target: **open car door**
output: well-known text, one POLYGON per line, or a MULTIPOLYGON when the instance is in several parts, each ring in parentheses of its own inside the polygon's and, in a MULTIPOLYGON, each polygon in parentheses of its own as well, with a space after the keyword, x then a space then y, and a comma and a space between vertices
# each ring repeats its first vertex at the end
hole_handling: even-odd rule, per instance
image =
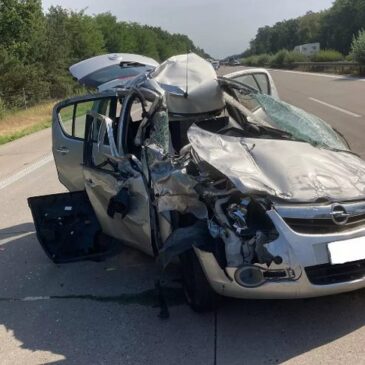
POLYGON ((116 137, 118 130, 122 130, 122 139, 130 143, 142 120, 145 109, 139 107, 139 99, 126 97, 122 113, 124 120, 117 126, 107 117, 99 114, 94 114, 94 119, 89 121, 86 128, 86 139, 85 143, 83 171, 85 178, 85 186, 88 197, 104 233, 140 250, 150 255, 157 253, 153 248, 153 239, 151 233, 151 222, 152 206, 150 200, 150 193, 143 167, 143 163, 139 151, 133 150, 123 152, 119 150, 116 137), (110 152, 105 153, 103 146, 107 142, 110 147, 110 152), (99 143, 94 144, 94 138, 97 134, 99 143), (95 129, 100 124, 99 130, 95 134, 95 129))
MULTIPOLYGON (((74 98, 61 102, 54 108, 53 121, 53 150, 57 169, 60 180, 71 192, 29 198, 28 203, 31 209, 39 242, 51 260, 57 263, 62 263, 99 258, 115 251, 115 241, 105 237, 96 215, 86 193, 83 172, 83 162, 85 135, 85 131, 89 121, 93 120, 93 113, 102 113, 106 115, 115 123, 118 119, 121 111, 124 95, 123 92, 109 93, 74 98)), ((110 154, 110 146, 106 142, 100 149, 102 153, 110 154)), ((101 125, 96 125, 96 134, 101 125)), ((95 142, 96 143, 97 136, 94 136, 95 142)))
MULTIPOLYGON (((85 137, 81 154, 82 162, 83 184, 87 190, 28 198, 28 203, 31 209, 38 239, 49 258, 56 263, 64 263, 98 258, 118 252, 121 241, 137 248, 153 256, 150 216, 151 212, 150 198, 138 158, 131 155, 119 156, 115 141, 116 133, 118 124, 109 116, 106 110, 103 114, 93 111, 86 112, 85 137)), ((130 117, 128 122, 139 124, 136 113, 131 113, 134 117, 133 122, 130 117)), ((137 104, 132 101, 126 103, 131 107, 137 104)), ((143 111, 138 112, 142 118, 143 111)), ((118 94, 120 98, 124 96, 118 94)))
POLYGON ((73 77, 82 85, 88 87, 98 88, 99 91, 106 90, 118 85, 120 86, 134 78, 142 73, 152 70, 159 65, 154 59, 140 55, 121 53, 117 53, 115 54, 110 54, 102 55, 90 58, 73 65, 69 69, 73 77))
POLYGON ((280 99, 278 93, 278 92, 272 77, 269 72, 265 69, 257 68, 259 69, 246 69, 225 75, 223 77, 228 78, 245 85, 256 90, 260 93, 269 95, 276 99, 280 99))
POLYGON ((115 120, 119 117, 121 106, 118 113, 118 104, 120 104, 120 97, 114 92, 106 93, 73 98, 63 101, 55 106, 53 111, 52 126, 52 147, 59 180, 68 190, 73 191, 84 190, 84 180, 82 170, 83 153, 85 133, 85 128, 89 111, 93 111, 101 113, 106 113, 111 118, 115 120))

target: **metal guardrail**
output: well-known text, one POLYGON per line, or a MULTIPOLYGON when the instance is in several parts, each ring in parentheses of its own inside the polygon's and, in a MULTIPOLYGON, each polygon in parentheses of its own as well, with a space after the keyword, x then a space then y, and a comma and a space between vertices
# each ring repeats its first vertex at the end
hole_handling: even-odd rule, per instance
POLYGON ((328 66, 359 66, 361 65, 355 62, 343 61, 334 61, 332 62, 296 62, 292 64, 297 65, 311 65, 328 66))
POLYGON ((306 71, 310 71, 323 72, 331 70, 340 73, 356 73, 361 75, 365 75, 365 65, 362 65, 355 62, 342 61, 336 62, 296 62, 292 64, 294 68, 298 68, 302 69, 306 71))

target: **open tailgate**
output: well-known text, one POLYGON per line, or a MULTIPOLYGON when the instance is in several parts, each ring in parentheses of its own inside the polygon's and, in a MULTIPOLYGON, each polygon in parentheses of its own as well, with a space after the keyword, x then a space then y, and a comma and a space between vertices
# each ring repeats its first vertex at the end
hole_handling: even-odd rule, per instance
POLYGON ((102 55, 87 59, 71 66, 69 70, 74 78, 78 80, 80 84, 84 86, 97 88, 104 84, 114 80, 121 80, 121 83, 128 81, 140 74, 153 69, 159 65, 154 59, 147 57, 133 54, 121 53, 117 53, 115 54, 110 54, 102 55))

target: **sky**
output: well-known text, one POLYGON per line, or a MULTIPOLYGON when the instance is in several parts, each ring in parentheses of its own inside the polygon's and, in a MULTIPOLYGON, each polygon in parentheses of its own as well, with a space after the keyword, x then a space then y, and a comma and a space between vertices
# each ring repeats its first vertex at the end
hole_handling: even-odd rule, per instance
POLYGON ((182 0, 76 0, 43 0, 43 7, 46 11, 51 5, 60 5, 65 8, 76 10, 86 9, 86 14, 97 14, 103 12, 110 12, 120 20, 140 23, 160 27, 172 33, 180 33, 188 35, 196 45, 202 48, 215 58, 221 58, 242 52, 248 48, 249 42, 255 35, 258 28, 267 25, 272 25, 279 21, 303 15, 308 11, 319 11, 329 8, 334 0, 182 0))

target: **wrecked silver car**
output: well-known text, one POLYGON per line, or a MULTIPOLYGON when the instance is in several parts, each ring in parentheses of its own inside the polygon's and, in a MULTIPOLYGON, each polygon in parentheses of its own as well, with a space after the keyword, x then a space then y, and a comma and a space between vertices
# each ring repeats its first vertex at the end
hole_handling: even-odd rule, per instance
POLYGON ((200 311, 212 308, 217 294, 240 298, 293 298, 329 295, 365 287, 365 162, 352 152, 343 137, 322 120, 280 100, 270 73, 262 69, 238 71, 225 77, 218 77, 210 63, 194 54, 176 56, 159 65, 153 60, 141 56, 119 54, 99 56, 70 67, 71 73, 85 86, 98 88, 98 93, 66 100, 55 106, 53 116, 53 151, 59 179, 71 191, 67 193, 28 198, 39 240, 50 259, 57 263, 94 259, 116 252, 121 242, 156 257, 162 268, 179 257, 186 296, 193 309, 200 311))

